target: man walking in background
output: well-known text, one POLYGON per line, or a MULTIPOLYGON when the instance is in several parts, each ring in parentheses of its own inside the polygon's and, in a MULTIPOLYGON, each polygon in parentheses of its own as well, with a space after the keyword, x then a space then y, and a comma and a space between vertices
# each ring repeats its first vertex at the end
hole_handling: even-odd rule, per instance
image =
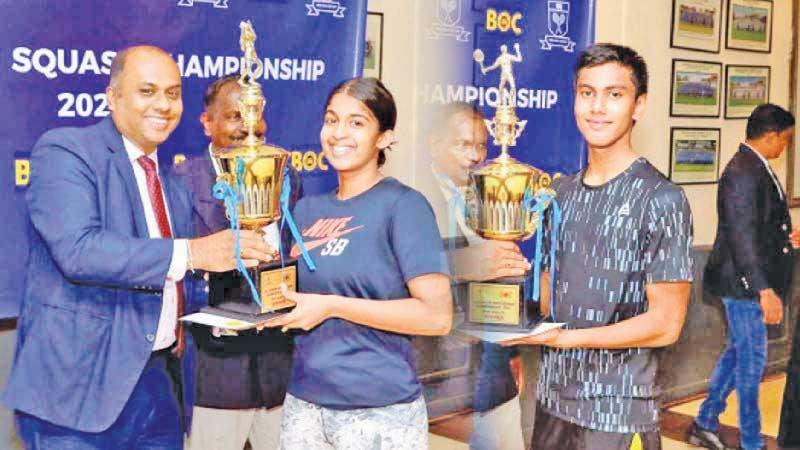
POLYGON ((720 450, 725 448, 718 435, 719 415, 725 410, 727 396, 735 388, 739 401, 740 449, 755 450, 767 448, 760 433, 761 427, 758 399, 760 381, 766 364, 767 348, 767 326, 780 323, 783 316, 783 301, 790 285, 793 265, 791 234, 792 227, 785 194, 767 160, 779 157, 791 140, 795 120, 791 113, 771 103, 755 107, 747 122, 746 139, 726 167, 719 182, 717 205, 719 219, 715 242, 704 273, 704 288, 721 299, 725 307, 728 329, 727 347, 719 358, 712 374, 707 396, 689 433, 690 443, 711 449, 720 450))

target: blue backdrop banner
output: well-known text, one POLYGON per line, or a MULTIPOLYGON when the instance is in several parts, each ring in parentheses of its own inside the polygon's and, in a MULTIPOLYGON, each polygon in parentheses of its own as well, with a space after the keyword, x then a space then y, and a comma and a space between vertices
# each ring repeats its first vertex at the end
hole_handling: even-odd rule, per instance
POLYGON ((158 152, 163 164, 171 164, 182 156, 205 151, 207 143, 198 119, 202 109, 202 96, 207 85, 221 76, 239 71, 241 52, 239 48, 239 21, 251 20, 258 36, 255 47, 264 64, 264 76, 259 80, 267 97, 266 118, 269 125, 268 141, 292 151, 292 164, 302 172, 305 192, 313 193, 334 188, 336 176, 321 157, 318 134, 324 100, 335 83, 361 73, 367 0, 57 0, 0 0, 0 9, 7 17, 0 22, 0 88, 5 94, 0 107, 0 141, 5 143, 0 153, 0 187, 5 218, 0 227, 0 318, 16 317, 25 280, 28 227, 23 195, 33 169, 28 165, 28 155, 36 139, 47 129, 62 126, 84 126, 98 121, 109 114, 105 93, 110 64, 117 50, 135 44, 147 43, 162 47, 173 55, 183 75, 184 111, 180 125, 158 152))
MULTIPOLYGON (((586 165, 586 145, 576 125, 573 113, 574 89, 574 70, 579 53, 594 41, 594 0, 438 0, 421 4, 417 12, 422 18, 417 35, 417 48, 420 55, 420 88, 417 115, 422 132, 416 144, 419 149, 427 148, 431 127, 441 126, 430 120, 443 105, 455 102, 466 102, 477 106, 488 119, 493 117, 500 98, 498 87, 502 70, 498 67, 483 74, 474 58, 477 49, 484 55, 483 63, 487 69, 495 64, 502 52, 502 45, 514 59, 513 72, 516 83, 515 114, 527 123, 515 146, 508 151, 512 157, 550 173, 574 174, 586 165)), ((417 173, 429 172, 430 158, 425 159, 423 150, 416 166, 417 173)), ((435 191, 439 189, 435 182, 418 177, 420 188, 424 191, 435 191)), ((488 158, 495 158, 500 152, 490 137, 488 158)), ((532 239, 521 247, 528 257, 532 254, 532 239)))
MULTIPOLYGON (((527 121, 527 126, 511 152, 515 158, 549 172, 576 173, 585 163, 585 145, 573 118, 574 80, 573 73, 578 54, 594 40, 594 0, 441 0, 430 2, 421 7, 420 13, 424 18, 417 47, 423 56, 421 67, 424 72, 421 95, 423 112, 434 110, 436 106, 455 101, 465 101, 476 105, 491 119, 499 99, 498 87, 501 72, 499 68, 483 74, 473 58, 474 51, 479 49, 485 54, 484 66, 491 66, 501 53, 501 46, 506 45, 508 53, 516 57, 515 45, 519 46, 520 61, 512 64, 516 83, 516 112, 519 118, 527 121)), ((491 146, 490 157, 496 156, 498 148, 491 146)))

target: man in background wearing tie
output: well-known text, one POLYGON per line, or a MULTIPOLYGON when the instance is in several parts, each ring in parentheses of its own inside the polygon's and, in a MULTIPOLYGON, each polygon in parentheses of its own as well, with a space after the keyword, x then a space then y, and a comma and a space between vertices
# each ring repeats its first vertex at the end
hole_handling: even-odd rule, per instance
POLYGON ((766 364, 767 348, 767 325, 780 324, 783 314, 783 302, 790 286, 793 267, 793 234, 785 194, 767 160, 778 158, 790 142, 793 133, 794 119, 791 113, 774 104, 764 104, 755 108, 747 121, 746 138, 726 167, 719 182, 717 206, 719 218, 716 239, 704 273, 704 288, 722 299, 727 316, 728 342, 712 374, 707 396, 689 433, 690 443, 718 450, 726 448, 718 437, 719 415, 726 409, 726 398, 735 388, 739 399, 740 449, 751 450, 767 448, 760 434, 761 429, 758 397, 760 380, 766 364))
MULTIPOLYGON (((185 345, 183 331, 177 320, 189 306, 191 286, 184 287, 184 274, 194 270, 225 271, 235 267, 233 233, 226 231, 192 240, 190 195, 178 184, 158 170, 157 149, 177 126, 182 112, 181 79, 177 65, 167 53, 154 46, 135 46, 119 52, 112 63, 107 95, 112 117, 86 128, 59 128, 45 133, 37 142, 31 154, 32 176, 26 199, 33 229, 26 288, 19 322, 16 354, 4 400, 15 411, 21 438, 29 449, 183 449, 181 402, 191 390, 192 377, 173 372, 185 345)), ((241 254, 247 265, 270 259, 269 250, 257 233, 241 232, 241 254)))

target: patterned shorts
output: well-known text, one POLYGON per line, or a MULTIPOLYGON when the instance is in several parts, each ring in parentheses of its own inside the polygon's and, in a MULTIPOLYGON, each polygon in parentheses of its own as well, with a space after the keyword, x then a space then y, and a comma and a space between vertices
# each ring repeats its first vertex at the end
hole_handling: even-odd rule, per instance
POLYGON ((426 405, 422 396, 411 402, 379 407, 348 410, 335 410, 322 407, 302 400, 287 394, 284 401, 279 450, 423 450, 428 448, 428 429, 426 405))

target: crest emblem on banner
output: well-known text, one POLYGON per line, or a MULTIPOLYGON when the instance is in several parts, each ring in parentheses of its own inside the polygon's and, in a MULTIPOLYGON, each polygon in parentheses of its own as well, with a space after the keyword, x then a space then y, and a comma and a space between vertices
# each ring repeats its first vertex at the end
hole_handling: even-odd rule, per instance
POLYGON ((429 37, 433 39, 439 39, 445 37, 450 37, 463 42, 467 42, 470 34, 464 27, 458 24, 461 20, 462 10, 461 0, 437 0, 437 9, 436 20, 429 29, 429 37))
POLYGON ((201 3, 212 4, 216 8, 228 8, 228 0, 179 0, 178 6, 193 7, 195 3, 201 3))
POLYGON ((568 52, 573 52, 576 43, 567 36, 569 29, 569 20, 570 4, 568 0, 548 0, 547 21, 549 34, 540 40, 542 50, 550 50, 555 47, 559 47, 568 52))
POLYGON ((322 13, 326 13, 338 18, 343 18, 346 7, 342 6, 339 0, 312 0, 311 3, 306 4, 307 12, 307 16, 318 16, 322 13))

